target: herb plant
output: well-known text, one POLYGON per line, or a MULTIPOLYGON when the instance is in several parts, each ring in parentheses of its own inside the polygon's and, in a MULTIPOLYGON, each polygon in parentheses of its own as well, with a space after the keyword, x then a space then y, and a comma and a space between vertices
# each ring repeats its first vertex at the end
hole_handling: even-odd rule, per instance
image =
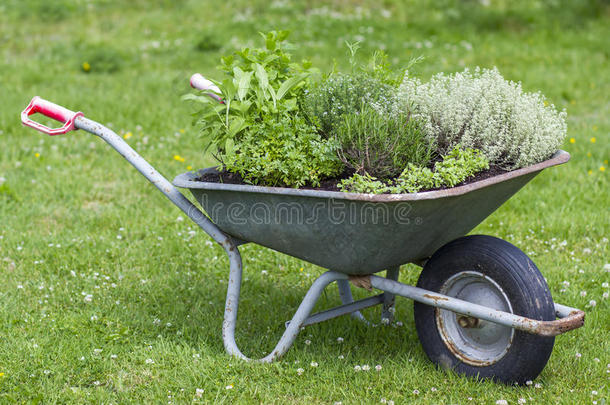
POLYGON ((221 68, 229 77, 219 82, 215 82, 220 90, 221 103, 205 95, 188 95, 184 97, 202 104, 202 110, 196 115, 206 143, 206 149, 210 147, 218 160, 230 171, 241 173, 246 181, 256 184, 280 185, 298 187, 308 183, 318 184, 320 177, 336 175, 341 171, 334 149, 335 141, 319 138, 314 126, 302 119, 301 100, 313 71, 308 62, 298 63, 292 62, 290 54, 286 53, 282 46, 288 34, 284 31, 264 33, 265 49, 245 49, 223 58, 221 68), (277 137, 272 139, 270 133, 277 137))
POLYGON ((319 186, 321 179, 338 175, 343 169, 341 163, 337 157, 335 143, 331 140, 322 139, 312 126, 307 123, 302 117, 285 115, 279 120, 273 120, 269 119, 252 124, 249 131, 245 132, 240 142, 236 144, 233 149, 226 150, 223 159, 224 165, 228 171, 240 174, 245 181, 249 183, 273 186, 283 186, 300 187, 306 185, 319 186))
POLYGON ((410 114, 402 112, 388 116, 386 111, 380 110, 368 105, 363 102, 359 111, 354 112, 343 115, 335 130, 335 136, 340 144, 338 150, 339 156, 346 167, 360 174, 368 173, 381 178, 390 178, 399 175, 407 164, 426 165, 431 160, 432 152, 432 145, 425 136, 418 121, 411 119, 410 114))
POLYGON ((399 110, 394 107, 396 100, 396 81, 382 53, 375 53, 368 67, 360 68, 355 66, 354 56, 357 49, 357 44, 348 44, 351 56, 352 74, 338 73, 332 74, 305 96, 304 108, 310 120, 316 124, 321 134, 327 138, 335 138, 338 142, 338 154, 346 168, 361 175, 368 174, 386 179, 399 175, 408 163, 427 165, 433 156, 433 143, 423 133, 420 123, 407 111, 399 110))
POLYGON ((547 159, 557 150, 565 138, 566 132, 565 111, 558 112, 553 105, 549 104, 540 93, 524 93, 520 84, 505 80, 495 68, 491 70, 478 68, 472 73, 468 70, 451 75, 439 74, 433 77, 429 82, 423 83, 406 75, 398 93, 399 107, 412 112, 422 121, 424 130, 429 138, 436 143, 441 154, 446 153, 459 143, 466 148, 479 149, 491 163, 511 170, 537 163, 547 159))
POLYGON ((421 166, 409 163, 399 177, 394 180, 383 182, 367 173, 363 175, 356 174, 340 183, 339 188, 346 192, 372 193, 376 194, 385 193, 413 193, 421 190, 445 187, 453 187, 479 172, 489 168, 489 162, 478 150, 455 148, 441 160, 435 163, 434 170, 421 166))

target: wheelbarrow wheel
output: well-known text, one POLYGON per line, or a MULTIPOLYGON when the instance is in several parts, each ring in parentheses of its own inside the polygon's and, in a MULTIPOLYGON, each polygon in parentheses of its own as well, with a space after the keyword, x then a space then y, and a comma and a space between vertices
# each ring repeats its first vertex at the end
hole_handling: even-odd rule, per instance
MULTIPOLYGON (((417 283, 418 287, 537 320, 551 321, 555 319, 554 305, 547 283, 533 262, 520 249, 505 241, 491 236, 475 235, 457 239, 440 248, 425 265, 417 283)), ((415 324, 420 341, 428 357, 437 365, 471 377, 521 384, 538 376, 547 363, 554 345, 554 337, 545 337, 531 334, 493 323, 465 316, 416 302, 414 308, 415 324)))

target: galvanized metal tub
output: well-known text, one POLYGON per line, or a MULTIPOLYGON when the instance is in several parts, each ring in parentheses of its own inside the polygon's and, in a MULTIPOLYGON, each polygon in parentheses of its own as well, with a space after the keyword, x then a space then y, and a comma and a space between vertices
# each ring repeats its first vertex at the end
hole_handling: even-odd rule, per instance
POLYGON ((178 175, 173 182, 175 186, 189 189, 210 218, 222 231, 241 240, 258 244, 338 272, 355 275, 370 274, 410 262, 418 263, 429 257, 439 248, 448 242, 468 233, 540 172, 546 168, 568 162, 570 154, 560 150, 551 158, 541 163, 462 186, 449 189, 408 194, 365 194, 201 182, 196 180, 203 174, 216 169, 210 168, 178 175))

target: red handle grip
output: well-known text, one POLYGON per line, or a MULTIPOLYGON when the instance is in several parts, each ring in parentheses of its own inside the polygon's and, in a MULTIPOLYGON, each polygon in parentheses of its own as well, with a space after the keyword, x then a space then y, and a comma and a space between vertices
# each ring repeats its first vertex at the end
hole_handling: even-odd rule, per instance
POLYGON ((49 135, 55 135, 64 134, 75 129, 74 121, 78 116, 83 116, 83 112, 74 112, 37 96, 35 96, 21 114, 21 120, 24 125, 31 127, 39 131, 49 135), (40 113, 48 117, 58 121, 64 124, 61 128, 50 128, 30 119, 29 116, 36 113, 40 113))

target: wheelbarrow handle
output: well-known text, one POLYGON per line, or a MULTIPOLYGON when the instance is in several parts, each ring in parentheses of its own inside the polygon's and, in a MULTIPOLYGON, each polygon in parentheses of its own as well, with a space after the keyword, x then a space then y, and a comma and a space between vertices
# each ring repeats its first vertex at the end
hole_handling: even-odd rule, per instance
POLYGON ((55 135, 64 134, 75 129, 75 119, 80 116, 84 116, 82 112, 74 112, 47 100, 45 100, 37 96, 35 96, 21 114, 21 120, 23 124, 51 136, 55 135), (64 126, 57 128, 51 128, 30 119, 30 116, 36 113, 39 113, 62 123, 64 126))
POLYGON ((207 79, 200 74, 196 73, 191 76, 190 81, 190 85, 194 88, 199 90, 206 91, 211 90, 212 92, 205 94, 214 99, 220 103, 224 104, 223 99, 216 93, 221 93, 220 89, 211 81, 207 79))

